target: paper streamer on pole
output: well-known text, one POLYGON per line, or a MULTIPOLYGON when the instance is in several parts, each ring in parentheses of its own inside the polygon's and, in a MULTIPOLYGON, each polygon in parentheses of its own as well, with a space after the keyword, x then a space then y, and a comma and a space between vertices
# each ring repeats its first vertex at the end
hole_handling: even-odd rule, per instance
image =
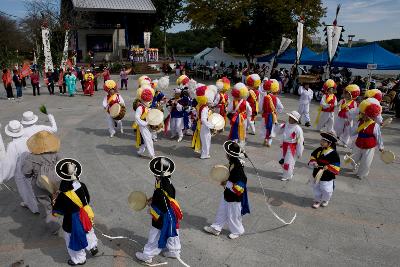
POLYGON ((65 38, 64 45, 63 54, 60 66, 61 66, 61 69, 65 71, 66 67, 66 63, 68 58, 68 51, 69 35, 69 30, 67 29, 65 33, 65 38))
MULTIPOLYGON (((4 144, 1 133, 0 134, 0 160, 4 159, 6 155, 5 145, 4 144)), ((1 128, 1 124, 0 126, 1 128)), ((1 161, 0 163, 1 165, 1 161)), ((1 176, 0 179, 1 180, 1 176)), ((0 182, 1 184, 1 181, 0 182)))
POLYGON ((342 26, 338 26, 330 25, 326 27, 327 36, 328 54, 329 58, 329 62, 331 62, 335 54, 340 40, 341 34, 343 28, 342 26))
POLYGON ((144 32, 144 45, 145 49, 149 49, 150 46, 151 32, 144 32))
POLYGON ((51 53, 50 46, 49 33, 49 29, 46 27, 42 27, 42 35, 43 47, 45 59, 45 71, 48 71, 49 69, 52 71, 54 70, 51 53))
POLYGON ((296 59, 296 63, 299 64, 303 46, 303 32, 304 24, 302 22, 298 22, 297 27, 297 48, 296 59))
POLYGON ((288 38, 284 37, 282 37, 282 39, 280 47, 277 53, 276 57, 278 57, 286 51, 286 50, 292 42, 292 40, 288 38))

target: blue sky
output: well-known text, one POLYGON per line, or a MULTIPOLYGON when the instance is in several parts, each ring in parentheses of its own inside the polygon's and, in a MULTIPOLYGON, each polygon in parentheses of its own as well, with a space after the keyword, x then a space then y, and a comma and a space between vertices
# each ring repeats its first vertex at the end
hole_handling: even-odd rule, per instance
MULTIPOLYGON (((366 39, 369 41, 389 39, 396 38, 400 38, 400 0, 343 0, 339 1, 335 0, 323 0, 324 5, 328 8, 327 17, 322 20, 328 23, 332 23, 335 14, 336 6, 339 3, 343 5, 338 19, 339 24, 345 26, 345 37, 349 34, 354 34, 356 35, 355 39, 366 39)), ((0 10, 16 16, 23 17, 25 12, 24 0, 0 0, 0 10)), ((189 24, 180 24, 174 26, 169 32, 175 32, 189 29, 189 24)))

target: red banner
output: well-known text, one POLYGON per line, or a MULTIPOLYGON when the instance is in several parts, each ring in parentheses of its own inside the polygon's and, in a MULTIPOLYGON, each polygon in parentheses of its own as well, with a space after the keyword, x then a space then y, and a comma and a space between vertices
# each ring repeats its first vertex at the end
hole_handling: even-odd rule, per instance
POLYGON ((32 70, 30 69, 29 65, 25 63, 22 68, 21 72, 20 73, 21 78, 23 78, 32 74, 32 70))

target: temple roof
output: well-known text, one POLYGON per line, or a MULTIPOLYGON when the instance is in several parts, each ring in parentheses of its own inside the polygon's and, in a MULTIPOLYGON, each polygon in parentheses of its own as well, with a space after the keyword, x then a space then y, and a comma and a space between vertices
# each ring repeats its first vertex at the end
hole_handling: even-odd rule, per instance
POLYGON ((83 11, 112 12, 135 13, 155 13, 156 9, 154 5, 151 0, 72 0, 73 5, 75 9, 83 11))

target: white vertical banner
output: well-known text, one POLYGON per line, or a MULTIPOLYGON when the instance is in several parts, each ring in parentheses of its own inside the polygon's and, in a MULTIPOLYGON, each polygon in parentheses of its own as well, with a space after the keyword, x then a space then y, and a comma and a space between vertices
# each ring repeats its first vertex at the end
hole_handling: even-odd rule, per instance
POLYGON ((285 52, 288 47, 289 47, 292 42, 292 40, 288 38, 284 37, 282 37, 282 39, 281 44, 276 56, 278 57, 285 52))
POLYGON ((296 62, 299 63, 300 63, 300 59, 302 51, 303 45, 303 32, 304 24, 302 22, 298 22, 297 27, 297 45, 296 62))
POLYGON ((50 46, 49 33, 49 29, 45 27, 42 27, 42 36, 43 46, 45 61, 45 69, 46 73, 49 69, 52 71, 54 70, 51 53, 50 46))
POLYGON ((151 32, 144 32, 144 45, 145 49, 149 49, 150 46, 151 32))
POLYGON ((337 26, 331 25, 326 27, 327 41, 328 50, 329 62, 331 62, 335 54, 340 40, 341 34, 343 27, 341 26, 337 26))
POLYGON ((68 52, 69 36, 69 30, 67 29, 65 33, 65 38, 64 45, 63 54, 60 66, 63 71, 65 71, 66 67, 66 63, 68 58, 68 52))

